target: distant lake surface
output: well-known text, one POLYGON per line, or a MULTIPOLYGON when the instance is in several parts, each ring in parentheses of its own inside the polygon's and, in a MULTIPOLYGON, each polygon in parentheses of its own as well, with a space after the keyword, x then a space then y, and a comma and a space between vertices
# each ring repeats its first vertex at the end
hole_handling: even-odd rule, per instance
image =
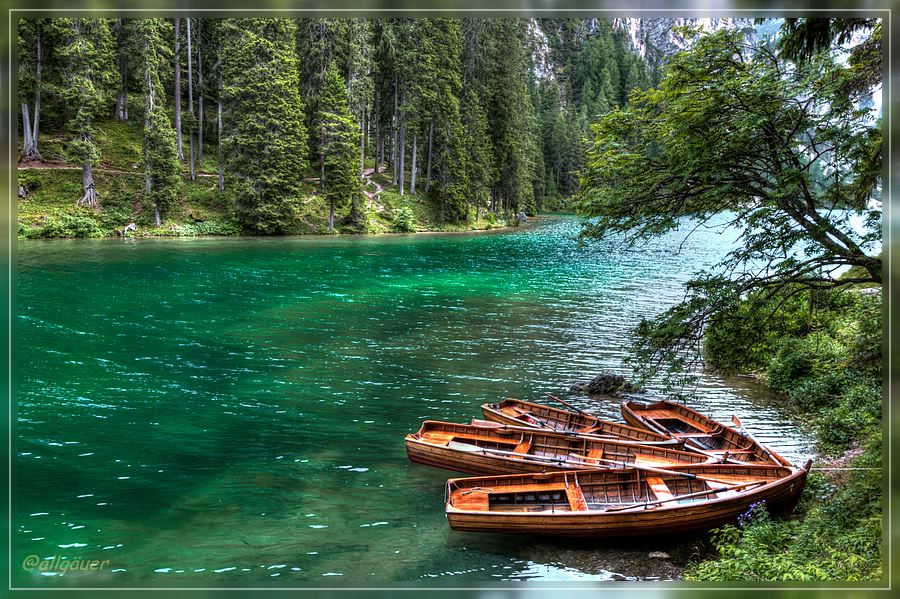
MULTIPOLYGON (((684 243, 685 230, 628 251, 599 244, 579 248, 575 218, 553 215, 519 230, 488 233, 376 237, 141 239, 19 242, 14 339, 15 404, 12 583, 22 586, 378 586, 400 583, 477 586, 503 580, 547 581, 668 578, 670 574, 642 548, 451 532, 443 514, 444 481, 457 474, 408 463, 402 439, 426 418, 466 422, 480 413, 479 405, 509 396, 538 401, 547 390, 592 413, 619 420, 618 403, 565 394, 568 384, 602 372, 631 373, 624 363, 633 326, 680 300, 690 273, 717 264, 735 238, 700 229, 684 243), (99 574, 26 573, 20 564, 29 556, 110 560, 99 574)), ((690 406, 725 420, 735 413, 758 438, 795 463, 810 455, 811 439, 792 414, 753 383, 706 373, 690 406)))

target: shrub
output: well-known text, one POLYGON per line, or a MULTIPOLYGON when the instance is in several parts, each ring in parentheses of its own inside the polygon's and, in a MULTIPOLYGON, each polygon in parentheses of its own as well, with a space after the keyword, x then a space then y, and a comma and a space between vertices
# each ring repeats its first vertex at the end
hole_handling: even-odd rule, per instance
POLYGON ((104 237, 103 232, 98 226, 95 220, 86 216, 67 214, 46 217, 40 236, 49 238, 58 237, 68 237, 83 238, 104 237))
POLYGON ((841 347, 832 338, 820 333, 816 333, 800 339, 794 338, 783 339, 778 345, 775 355, 768 364, 766 378, 768 386, 775 391, 788 394, 795 385, 801 380, 827 372, 844 361, 841 347))
POLYGON ((825 411, 814 420, 819 432, 818 436, 820 445, 830 451, 842 451, 848 448, 855 439, 859 439, 873 429, 880 427, 882 391, 880 385, 875 385, 870 382, 860 382, 848 387, 841 396, 836 406, 825 411))
POLYGON ((417 230, 415 217, 412 210, 406 206, 402 206, 397 211, 394 220, 394 229, 398 232, 414 232, 417 230))

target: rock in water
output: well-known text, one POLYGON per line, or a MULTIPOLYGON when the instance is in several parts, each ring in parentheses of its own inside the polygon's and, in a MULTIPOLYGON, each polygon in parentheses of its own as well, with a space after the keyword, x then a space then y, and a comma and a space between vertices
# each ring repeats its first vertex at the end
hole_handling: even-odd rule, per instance
POLYGON ((612 374, 600 374, 595 377, 589 382, 583 386, 583 390, 590 394, 594 394, 611 395, 620 392, 633 392, 637 389, 624 376, 612 374))

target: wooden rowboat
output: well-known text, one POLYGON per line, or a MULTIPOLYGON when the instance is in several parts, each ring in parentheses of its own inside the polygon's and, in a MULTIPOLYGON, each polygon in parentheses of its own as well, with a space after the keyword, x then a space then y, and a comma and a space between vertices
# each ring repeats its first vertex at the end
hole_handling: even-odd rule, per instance
POLYGON ((675 445, 679 443, 670 436, 650 431, 643 427, 638 428, 598 418, 593 416, 508 397, 501 402, 481 405, 484 418, 496 422, 514 426, 524 426, 547 429, 556 431, 612 437, 641 442, 669 443, 675 445))
MULTIPOLYGON (((790 462, 770 449, 756 441, 752 436, 740 432, 679 403, 664 401, 648 404, 632 401, 626 401, 621 404, 621 412, 625 420, 631 425, 661 434, 667 434, 683 441, 686 449, 716 457, 720 461, 756 463, 772 463, 788 467, 792 466, 790 462)), ((734 418, 738 426, 741 422, 734 418)))
POLYGON ((649 474, 633 468, 561 472, 454 479, 448 480, 445 510, 452 529, 461 531, 530 534, 555 536, 609 538, 705 531, 735 521, 755 502, 764 502, 770 513, 789 512, 794 508, 804 487, 811 461, 802 470, 774 465, 726 464, 689 465, 649 474))
POLYGON ((428 420, 424 422, 418 432, 407 435, 405 440, 408 458, 414 462, 471 474, 501 474, 537 472, 552 470, 608 468, 634 464, 659 468, 679 464, 704 463, 712 459, 694 452, 680 451, 667 447, 568 434, 523 427, 492 426, 488 427, 428 420))

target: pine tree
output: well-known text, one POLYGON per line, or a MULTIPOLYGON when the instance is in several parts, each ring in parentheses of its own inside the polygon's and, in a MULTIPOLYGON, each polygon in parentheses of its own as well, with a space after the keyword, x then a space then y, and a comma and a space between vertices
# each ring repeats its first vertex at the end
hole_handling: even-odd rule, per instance
POLYGON ((351 205, 350 222, 355 226, 360 226, 365 218, 360 206, 362 189, 358 173, 358 161, 359 128, 349 109, 346 87, 335 64, 331 64, 326 72, 325 85, 318 101, 319 110, 316 119, 319 137, 322 141, 320 148, 323 173, 321 184, 322 194, 329 206, 329 231, 334 231, 334 213, 351 205))
POLYGON ((141 61, 140 69, 145 103, 145 113, 143 137, 145 165, 145 197, 154 208, 156 226, 161 226, 163 215, 175 205, 180 183, 175 131, 170 120, 165 101, 165 94, 159 76, 163 66, 168 64, 169 56, 165 24, 162 19, 136 19, 136 30, 143 45, 140 57, 141 61))
POLYGON ((22 161, 42 159, 39 149, 39 133, 42 97, 46 84, 44 80, 49 55, 52 50, 53 40, 47 38, 53 35, 55 28, 49 26, 49 19, 20 18, 18 22, 17 40, 19 65, 17 86, 22 115, 23 133, 22 161), (33 98, 33 111, 30 107, 33 98))
POLYGON ((299 94, 298 63, 296 52, 296 25, 291 19, 225 19, 222 24, 222 53, 223 135, 222 144, 225 172, 239 218, 248 230, 258 233, 285 233, 294 217, 290 202, 298 196, 305 166, 306 134, 303 105, 299 94))
POLYGON ((461 107, 461 115, 464 131, 466 162, 466 179, 468 183, 468 192, 469 200, 476 212, 476 219, 480 216, 482 210, 487 208, 490 197, 490 192, 496 177, 496 172, 493 161, 493 149, 491 144, 490 131, 486 113, 477 92, 470 87, 466 87, 463 92, 461 107))
POLYGON ((181 18, 174 18, 174 73, 175 121, 176 139, 177 155, 179 160, 184 160, 182 137, 182 111, 181 107, 182 99, 181 70, 181 18))
POLYGON ((81 19, 54 19, 53 23, 65 41, 59 51, 66 63, 66 84, 62 89, 65 99, 75 110, 69 121, 69 127, 72 137, 68 147, 68 152, 72 160, 82 164, 83 182, 83 194, 76 204, 94 207, 99 206, 99 195, 96 190, 91 167, 99 161, 99 150, 93 140, 95 119, 103 112, 115 79, 113 42, 108 19, 85 18, 81 19))
POLYGON ((422 95, 427 102, 433 96, 432 104, 434 108, 433 126, 435 150, 434 154, 435 194, 440 201, 443 218, 457 220, 467 215, 468 188, 467 181, 467 157, 465 151, 464 131, 460 115, 459 98, 462 90, 460 57, 462 42, 459 20, 435 19, 431 24, 431 46, 434 50, 431 73, 433 80, 430 85, 431 93, 422 95))
POLYGON ((488 112, 493 134, 493 142, 498 178, 492 192, 492 209, 496 212, 517 212, 521 210, 534 211, 534 195, 533 178, 541 174, 535 172, 536 132, 537 123, 527 84, 528 71, 524 45, 525 27, 522 22, 512 19, 497 19, 490 22, 490 34, 495 40, 491 47, 490 100, 488 112))
POLYGON ((138 73, 140 69, 141 45, 142 41, 137 33, 143 19, 116 18, 113 23, 116 48, 116 68, 118 72, 119 84, 114 113, 114 119, 122 121, 128 121, 128 97, 129 91, 140 84, 138 73))
POLYGON ((368 127, 371 119, 371 105, 373 100, 374 88, 372 77, 372 53, 371 40, 372 34, 370 21, 362 19, 349 19, 348 25, 347 89, 349 105, 356 118, 362 133, 360 137, 360 178, 365 176, 365 159, 367 151, 367 139, 369 135, 368 127))
MULTIPOLYGON (((319 130, 315 120, 319 110, 318 103, 326 84, 327 72, 332 63, 336 63, 341 74, 346 74, 349 50, 348 39, 348 19, 314 18, 296 19, 297 28, 296 39, 297 55, 302 58, 299 63, 299 78, 301 94, 306 107, 305 122, 307 130, 311 132, 308 141, 310 162, 319 159, 322 155, 319 147, 323 142, 313 132, 319 130)), ((320 161, 318 165, 321 179, 323 165, 320 161)))

